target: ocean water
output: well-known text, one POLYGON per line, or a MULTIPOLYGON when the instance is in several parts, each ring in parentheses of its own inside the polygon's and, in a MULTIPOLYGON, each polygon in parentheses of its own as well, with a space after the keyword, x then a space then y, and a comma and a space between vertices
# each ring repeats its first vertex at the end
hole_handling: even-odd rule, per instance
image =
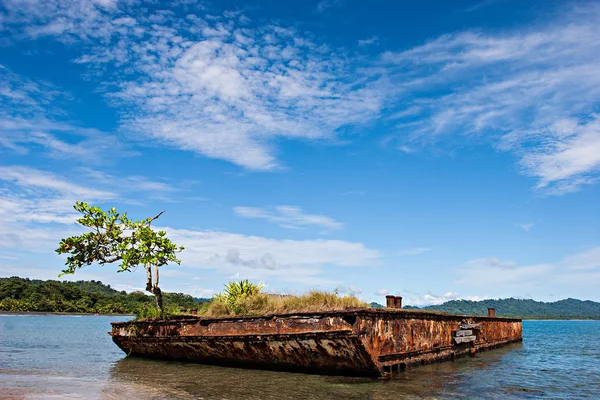
POLYGON ((380 400, 407 399, 600 399, 600 321, 523 321, 524 342, 449 362, 429 365, 407 370, 390 380, 336 377, 227 368, 188 363, 159 361, 128 358, 112 342, 108 333, 111 321, 124 321, 125 317, 87 316, 30 316, 0 315, 0 399, 135 399, 220 399, 224 400, 279 399, 366 399, 380 400))

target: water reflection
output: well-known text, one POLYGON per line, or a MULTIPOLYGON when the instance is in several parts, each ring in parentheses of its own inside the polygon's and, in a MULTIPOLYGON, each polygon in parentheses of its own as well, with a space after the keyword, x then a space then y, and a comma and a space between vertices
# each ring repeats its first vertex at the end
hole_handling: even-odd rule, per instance
POLYGON ((516 344, 502 349, 481 353, 474 357, 461 358, 454 362, 435 364, 412 369, 396 375, 390 380, 380 380, 365 378, 336 377, 209 366, 190 363, 158 361, 135 358, 125 358, 115 363, 110 372, 110 379, 103 391, 103 396, 107 398, 192 399, 215 399, 242 400, 263 399, 370 399, 375 400, 454 397, 459 398, 510 398, 510 391, 503 390, 494 376, 511 365, 505 362, 505 354, 520 350, 521 344, 516 344))
POLYGON ((600 321, 524 321, 524 342, 449 362, 414 368, 398 375, 390 381, 269 372, 124 358, 124 353, 113 344, 107 332, 114 317, 102 317, 13 316, 0 318, 0 399, 15 398, 37 399, 62 398, 147 400, 160 399, 226 399, 230 400, 277 399, 372 399, 376 400, 419 399, 600 399, 600 321))

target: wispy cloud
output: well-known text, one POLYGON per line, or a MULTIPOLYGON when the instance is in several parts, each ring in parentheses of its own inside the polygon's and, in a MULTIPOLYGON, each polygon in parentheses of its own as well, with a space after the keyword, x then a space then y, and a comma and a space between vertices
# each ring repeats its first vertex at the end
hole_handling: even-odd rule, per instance
POLYGON ((476 11, 480 9, 485 8, 489 6, 494 5, 501 2, 503 2, 506 0, 482 0, 475 3, 475 4, 468 7, 463 11, 467 12, 471 12, 476 11))
MULTIPOLYGON (((77 231, 75 221, 80 215, 73 210, 73 206, 76 201, 84 201, 99 205, 108 202, 130 202, 128 197, 134 190, 136 195, 142 194, 148 197, 167 194, 174 190, 170 185, 153 181, 140 176, 125 176, 103 182, 98 175, 85 184, 77 183, 70 177, 24 166, 0 166, 0 248, 31 252, 52 251, 56 243, 67 233, 77 231)), ((84 177, 79 176, 82 182, 84 177)))
POLYGON ((84 175, 92 180, 97 185, 104 187, 111 187, 116 190, 124 196, 131 195, 137 193, 143 193, 150 198, 155 199, 159 199, 163 201, 172 201, 172 196, 182 191, 178 182, 166 182, 165 180, 151 179, 147 177, 138 175, 128 175, 118 176, 105 172, 87 168, 82 169, 84 175))
POLYGON ((362 196, 366 194, 367 193, 366 191, 358 190, 351 190, 342 193, 343 196, 362 196))
POLYGON ((552 265, 548 264, 539 264, 520 266, 513 263, 506 263, 489 262, 489 259, 482 259, 469 262, 466 267, 460 270, 461 277, 457 280, 457 284, 474 287, 489 286, 495 285, 505 287, 529 288, 539 284, 540 278, 552 271, 552 265))
POLYGON ((374 44, 376 44, 379 42, 379 38, 376 36, 372 36, 370 37, 371 38, 358 40, 358 46, 366 46, 374 44))
POLYGON ((425 294, 410 292, 409 294, 408 291, 403 300, 406 305, 410 305, 420 307, 432 305, 437 305, 442 304, 449 301, 456 300, 465 300, 478 301, 483 300, 489 297, 483 296, 462 296, 458 293, 452 292, 447 292, 441 295, 436 293, 431 292, 423 293, 425 294))
POLYGON ((50 157, 83 160, 87 163, 102 164, 119 157, 133 155, 115 135, 93 129, 79 127, 74 123, 65 121, 66 112, 64 110, 71 99, 70 95, 62 91, 57 87, 44 81, 38 81, 23 77, 0 65, 0 100, 2 104, 0 111, 0 147, 21 154, 27 154, 36 149, 41 149, 42 154, 50 157))
POLYGON ((535 224, 531 222, 529 223, 516 223, 515 225, 519 227, 525 231, 529 231, 535 224))
MULTIPOLYGON (((600 49, 599 6, 593 3, 564 6, 559 17, 553 17, 531 27, 492 32, 465 31, 444 35, 404 51, 386 52, 376 65, 319 41, 314 35, 278 23, 248 24, 248 18, 240 11, 202 18, 192 13, 181 19, 173 12, 144 10, 133 2, 66 0, 50 0, 42 4, 5 1, 1 28, 13 40, 32 40, 42 37, 80 44, 81 54, 75 61, 88 66, 91 74, 104 74, 102 91, 121 114, 121 129, 133 137, 224 160, 249 169, 266 170, 279 168, 276 143, 281 137, 302 140, 334 140, 349 127, 358 127, 379 117, 385 106, 399 133, 394 147, 409 154, 426 145, 470 141, 491 141, 498 150, 514 153, 522 173, 537 180, 534 189, 548 194, 565 194, 597 181, 600 164, 600 124, 597 113, 600 95, 600 49)), ((68 141, 55 142, 51 131, 34 137, 38 143, 59 152, 73 150, 68 141)), ((317 10, 325 11, 341 4, 339 0, 325 0, 317 4, 317 10)), ((20 95, 9 89, 3 93, 18 103, 20 95)), ((4 139, 4 145, 18 149, 19 141, 4 139)), ((361 40, 361 46, 377 42, 374 37, 361 40)), ((78 146, 79 152, 96 146, 78 146)), ((197 15, 203 14, 197 5, 195 9, 197 15)))
POLYGON ((276 279, 280 281, 301 283, 311 285, 336 285, 341 281, 328 279, 321 276, 326 266, 353 267, 365 267, 374 265, 381 259, 381 254, 376 250, 368 248, 361 243, 336 240, 283 240, 225 232, 184 230, 165 228, 175 243, 186 246, 186 251, 181 254, 184 267, 217 269, 222 274, 230 275, 237 274, 241 277, 260 280, 276 279))
POLYGON ((423 254, 432 250, 432 248, 422 247, 413 247, 415 248, 411 248, 400 250, 397 254, 401 256, 414 255, 418 255, 423 254))
POLYGON ((110 163, 118 158, 135 155, 136 153, 126 149, 122 142, 114 135, 92 129, 86 129, 70 123, 55 122, 42 118, 35 118, 28 120, 18 117, 4 116, 0 114, 0 146, 24 155, 39 148, 43 155, 54 158, 61 158, 68 157, 73 160, 84 161, 89 164, 105 164, 110 163))
POLYGON ((24 251, 52 251, 54 246, 66 232, 74 231, 74 223, 77 217, 72 207, 75 201, 79 200, 95 202, 103 201, 116 198, 116 194, 112 192, 88 187, 75 184, 60 176, 50 173, 30 168, 17 166, 0 167, 0 248, 24 251), (59 225, 71 225, 73 228, 66 228, 59 225))
POLYGON ((398 53, 387 52, 382 59, 387 66, 395 68, 397 83, 415 100, 413 106, 421 110, 402 131, 413 133, 400 137, 400 142, 411 147, 447 140, 454 137, 456 141, 474 140, 483 137, 493 141, 500 150, 513 152, 518 158, 524 174, 537 178, 536 189, 552 194, 563 194, 597 180, 600 163, 600 135, 598 117, 595 113, 600 95, 600 29, 597 23, 600 13, 600 8, 593 3, 565 10, 561 18, 530 28, 493 34, 470 31, 444 35, 417 47, 398 53))
MULTIPOLYGON (((213 269, 226 276, 235 275, 256 279, 267 279, 310 285, 326 285, 333 288, 342 281, 323 277, 323 273, 328 266, 347 267, 366 267, 376 265, 381 258, 381 254, 359 242, 352 242, 340 240, 297 240, 277 239, 224 232, 175 229, 166 227, 170 237, 177 243, 186 247, 186 251, 181 255, 184 267, 213 269)), ((172 187, 140 177, 122 177, 123 182, 135 187, 126 190, 120 185, 108 185, 112 179, 107 175, 100 175, 88 180, 99 187, 76 183, 67 177, 31 168, 18 166, 0 167, 0 249, 6 249, 20 254, 33 252, 50 253, 62 237, 80 232, 80 228, 74 223, 79 215, 71 208, 77 199, 100 205, 106 202, 127 202, 126 195, 130 189, 140 193, 171 192, 172 187)), ((302 214, 291 217, 296 211, 283 206, 282 213, 290 218, 290 223, 332 228, 337 226, 335 221, 302 214)), ((4 263, 6 272, 11 268, 4 263)), ((356 293, 357 288, 347 287, 356 293)))
POLYGON ((468 262, 464 267, 459 269, 460 277, 456 283, 475 287, 496 286, 523 288, 548 285, 550 283, 555 284, 563 282, 580 282, 577 284, 595 285, 600 284, 600 247, 596 246, 569 256, 559 261, 526 265, 520 265, 515 262, 504 262, 492 257, 476 259, 468 262))
POLYGON ((10 0, 2 1, 3 8, 1 30, 13 34, 16 39, 24 37, 35 38, 52 36, 67 42, 77 39, 88 39, 92 38, 108 40, 112 32, 111 27, 119 25, 119 15, 129 4, 136 3, 131 1, 105 0, 46 0, 42 2, 10 0))
POLYGON ((19 107, 27 110, 31 112, 51 112, 55 113, 59 112, 59 108, 53 108, 57 99, 66 96, 58 88, 50 83, 43 81, 36 81, 28 79, 16 74, 6 67, 0 64, 0 97, 4 105, 3 112, 7 111, 6 107, 13 108, 19 107))
POLYGON ((336 289, 339 294, 346 295, 357 296, 363 293, 363 289, 351 285, 347 286, 338 286, 336 289))
MULTIPOLYGON (((333 49, 315 40, 313 36, 293 28, 270 23, 250 28, 244 15, 240 13, 225 13, 221 16, 202 19, 192 14, 183 19, 166 12, 147 13, 138 7, 124 3, 101 4, 73 0, 65 2, 50 1, 38 10, 28 5, 22 9, 11 3, 3 20, 5 28, 30 38, 48 36, 65 41, 80 41, 85 52, 74 61, 87 65, 94 74, 105 73, 107 83, 103 89, 112 104, 121 110, 122 129, 135 137, 202 154, 208 157, 226 160, 249 169, 267 170, 279 167, 274 142, 281 137, 305 140, 333 140, 341 128, 367 122, 378 116, 383 104, 385 87, 377 78, 365 73, 361 65, 345 55, 343 49, 333 49), (113 84, 111 72, 118 78, 113 84)), ((338 5, 337 0, 321 4, 320 9, 338 5)))
POLYGON ((329 230, 343 229, 343 224, 329 217, 321 215, 309 214, 305 213, 300 207, 294 206, 287 206, 281 205, 275 207, 272 211, 264 208, 250 207, 235 207, 234 212, 239 216, 246 218, 264 219, 277 224, 285 228, 290 228, 295 229, 312 226, 323 228, 329 230))
POLYGON ((114 194, 108 191, 93 189, 81 186, 70 182, 54 174, 27 167, 19 166, 4 166, 0 168, 0 179, 6 182, 10 182, 21 188, 27 189, 28 191, 40 189, 58 193, 65 195, 87 199, 114 198, 114 194))
MULTIPOLYGON (((309 41, 294 29, 270 26, 253 30, 237 26, 233 20, 226 25, 208 26, 202 31, 207 37, 195 42, 184 41, 184 37, 178 38, 185 46, 174 44, 164 53, 152 43, 134 47, 132 58, 137 70, 146 72, 147 76, 124 83, 119 91, 112 94, 113 101, 136 111, 123 117, 126 128, 182 149, 194 151, 209 157, 224 159, 247 168, 262 170, 276 168, 279 164, 275 158, 272 140, 279 137, 313 140, 335 138, 337 128, 368 121, 378 115, 382 102, 382 95, 375 90, 374 83, 366 81, 326 47, 309 41), (145 55, 148 46, 159 53, 149 65, 145 55)), ((174 40, 170 31, 163 40, 174 40)))
POLYGON ((341 7, 345 4, 345 0, 322 0, 317 3, 315 10, 318 13, 323 13, 333 8, 341 7))
POLYGON ((596 246, 584 251, 567 257, 556 265, 563 269, 574 270, 592 270, 596 269, 600 270, 600 246, 596 246))

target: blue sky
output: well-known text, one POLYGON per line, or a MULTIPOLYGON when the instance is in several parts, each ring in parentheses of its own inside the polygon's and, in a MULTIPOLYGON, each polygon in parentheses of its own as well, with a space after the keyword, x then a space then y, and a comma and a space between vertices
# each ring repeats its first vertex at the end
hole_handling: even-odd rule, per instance
MULTIPOLYGON (((263 282, 273 292, 292 293, 317 288, 355 294, 366 300, 383 302, 385 293, 402 295, 410 305, 436 304, 449 299, 519 297, 550 301, 571 297, 600 301, 600 38, 600 7, 595 2, 477 1, 368 2, 335 0, 291 2, 147 2, 135 0, 0 0, 0 275, 55 279, 64 262, 52 252, 62 237, 80 232, 72 206, 76 199, 125 211, 139 219, 167 210, 157 223, 185 248, 182 265, 162 268, 162 289, 209 297, 233 276, 263 282)), ((118 274, 112 266, 83 269, 71 279, 97 279, 123 290, 142 289, 144 273, 118 274)))

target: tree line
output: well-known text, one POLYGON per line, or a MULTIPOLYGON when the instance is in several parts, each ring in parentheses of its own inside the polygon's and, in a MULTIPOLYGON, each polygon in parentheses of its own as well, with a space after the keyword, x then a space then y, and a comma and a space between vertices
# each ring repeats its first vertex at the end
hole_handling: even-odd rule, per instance
MULTIPOLYGON (((27 278, 12 277, 8 278, 0 278, 0 311, 25 312, 29 311, 44 312, 119 314, 135 314, 139 316, 150 315, 155 311, 155 298, 140 291, 128 293, 124 291, 118 291, 99 281, 79 281, 75 282, 48 280, 34 280, 27 278)), ((199 299, 187 294, 164 292, 163 296, 166 308, 173 311, 178 311, 180 307, 191 308, 196 308, 208 299, 199 299)))
MULTIPOLYGON (((455 300, 449 301, 440 305, 435 305, 418 308, 418 309, 445 312, 452 314, 473 315, 487 315, 489 308, 495 308, 497 317, 510 317, 536 319, 600 319, 600 303, 588 300, 584 301, 570 298, 554 302, 543 302, 530 299, 522 299, 508 298, 506 299, 492 299, 479 301, 461 300, 455 300)), ((417 307, 407 306, 406 309, 417 309, 417 307)))

